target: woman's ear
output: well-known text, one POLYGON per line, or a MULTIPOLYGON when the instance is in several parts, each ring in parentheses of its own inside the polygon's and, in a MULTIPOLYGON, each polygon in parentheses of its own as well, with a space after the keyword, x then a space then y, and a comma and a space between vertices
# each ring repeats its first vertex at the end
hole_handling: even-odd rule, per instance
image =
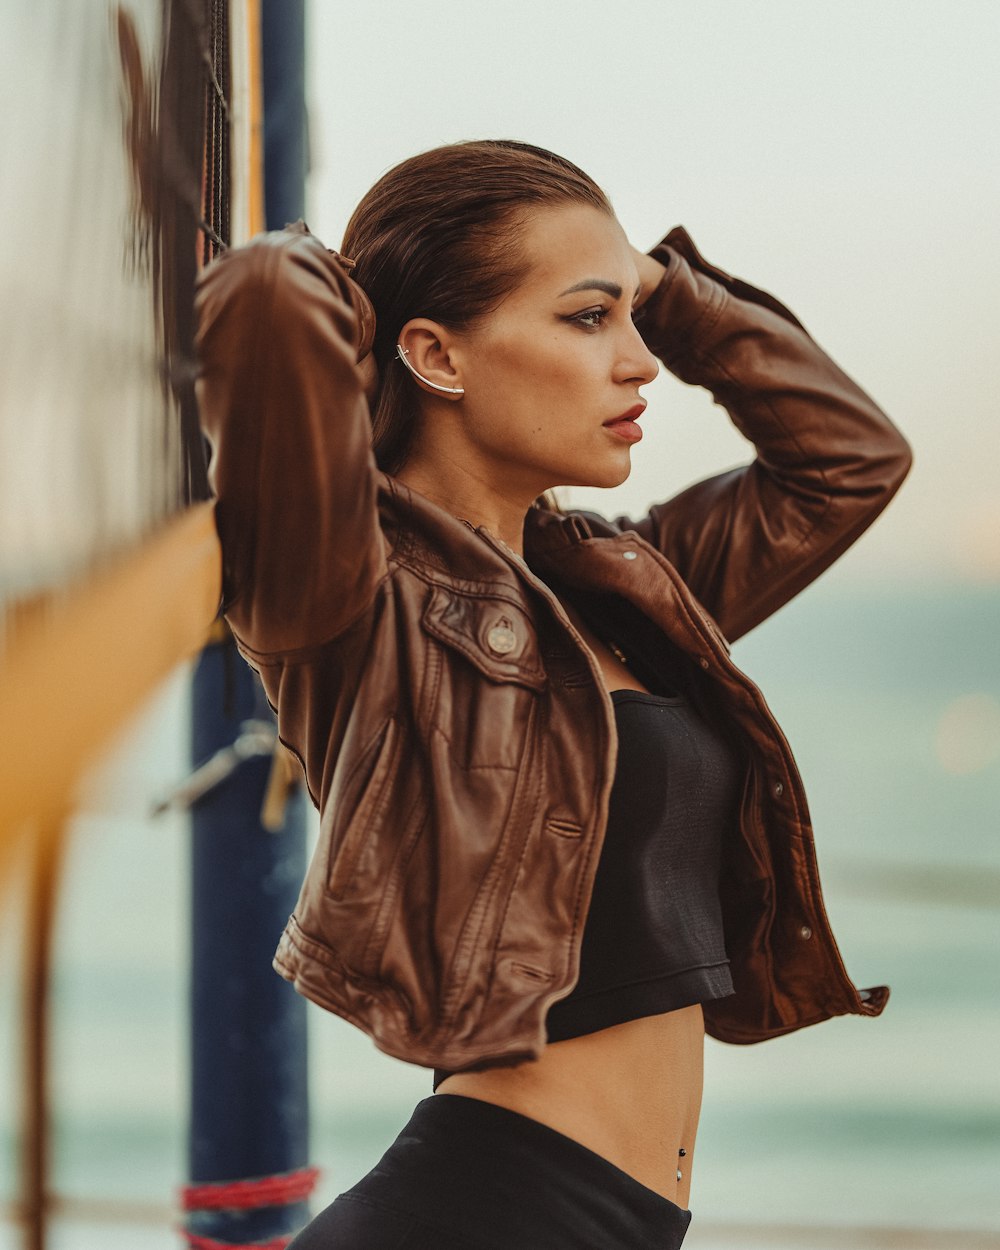
POLYGON ((426 392, 447 399, 459 399, 464 392, 460 369, 455 360, 454 337, 447 328, 427 318, 413 318, 402 327, 397 341, 399 350, 405 355, 405 359, 394 363, 393 367, 408 367, 416 385, 426 392))

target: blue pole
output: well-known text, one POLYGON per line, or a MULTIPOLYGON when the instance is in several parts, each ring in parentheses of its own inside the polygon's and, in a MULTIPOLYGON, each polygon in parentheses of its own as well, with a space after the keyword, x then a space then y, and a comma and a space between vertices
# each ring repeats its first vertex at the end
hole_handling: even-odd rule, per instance
POLYGON ((308 171, 308 138, 304 83, 305 75, 305 0, 261 0, 262 76, 264 112, 265 215, 268 229, 277 229, 304 216, 306 175, 308 171))
MULTIPOLYGON (((248 758, 192 808, 191 1124, 189 1142, 189 1174, 192 1184, 221 1183, 285 1173, 308 1166, 308 1109, 305 1001, 270 968, 273 951, 297 896, 305 864, 305 799, 300 786, 289 797, 283 829, 273 833, 261 827, 260 811, 271 766, 270 755, 248 758)), ((228 640, 206 647, 195 668, 192 695, 192 763, 198 765, 238 739, 245 720, 273 721, 257 679, 228 640)), ((298 1229, 309 1219, 306 1203, 241 1212, 232 1210, 190 1212, 188 1230, 199 1235, 238 1244, 269 1239, 298 1229)))
MULTIPOLYGON (((283 827, 275 833, 263 827, 259 817, 272 762, 269 754, 244 759, 226 779, 197 801, 192 809, 191 1092, 189 1174, 191 1185, 220 1184, 297 1171, 309 1165, 306 1002, 271 969, 271 958, 305 873, 306 795, 301 785, 290 791, 283 827)), ((274 229, 303 215, 306 171, 304 0, 262 0, 266 225, 274 229)), ((192 764, 199 765, 238 739, 247 720, 275 724, 259 681, 228 637, 206 647, 197 663, 192 682, 192 764)), ((303 1227, 309 1216, 307 1200, 253 1209, 193 1210, 186 1219, 189 1233, 238 1246, 283 1237, 303 1227)))

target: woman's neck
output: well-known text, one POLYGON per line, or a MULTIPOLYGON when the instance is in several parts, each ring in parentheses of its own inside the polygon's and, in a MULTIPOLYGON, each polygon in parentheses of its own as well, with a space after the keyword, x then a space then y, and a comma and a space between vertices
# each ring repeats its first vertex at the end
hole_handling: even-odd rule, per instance
POLYGON ((431 469, 418 461, 407 463, 396 476, 400 481, 458 518, 485 529, 519 555, 523 555, 523 533, 525 517, 538 492, 531 493, 526 502, 521 494, 503 490, 467 466, 447 461, 437 461, 431 469))

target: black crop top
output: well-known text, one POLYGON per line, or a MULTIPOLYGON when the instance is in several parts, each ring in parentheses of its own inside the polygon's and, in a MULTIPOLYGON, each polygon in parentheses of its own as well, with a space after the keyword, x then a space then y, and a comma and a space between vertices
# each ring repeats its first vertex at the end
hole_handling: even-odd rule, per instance
POLYGON ((733 990, 724 940, 718 885, 722 841, 736 817, 737 762, 731 749, 684 697, 666 698, 630 690, 612 691, 618 734, 618 758, 609 807, 607 831, 583 935, 579 979, 570 995, 551 1006, 546 1020, 549 1041, 565 1040, 626 1021, 729 995, 733 990))
MULTIPOLYGON (((722 843, 735 822, 739 768, 736 753, 682 695, 668 698, 631 690, 611 691, 618 734, 618 755, 604 842, 582 940, 579 980, 570 994, 550 1007, 546 1020, 548 1041, 568 1040, 620 1023, 725 996, 734 992, 725 948, 718 886, 722 843)), ((450 1073, 435 1071, 434 1088, 450 1073)))

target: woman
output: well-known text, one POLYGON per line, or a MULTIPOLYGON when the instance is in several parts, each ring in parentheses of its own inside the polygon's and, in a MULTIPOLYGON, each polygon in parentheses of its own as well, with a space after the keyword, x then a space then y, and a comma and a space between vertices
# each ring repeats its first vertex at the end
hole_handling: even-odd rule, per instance
POLYGON ((436 1085, 377 1168, 301 1233, 296 1249, 678 1247, 684 1236, 701 1089, 703 1033, 746 1044, 842 1013, 879 1014, 888 991, 856 991, 843 968, 822 907, 805 799, 790 751, 758 691, 728 658, 728 646, 814 579, 874 520, 906 475, 910 451, 897 430, 776 299, 706 263, 679 226, 647 255, 631 248, 602 191, 570 162, 523 143, 460 143, 417 156, 385 174, 355 211, 338 257, 299 227, 263 237, 208 269, 199 294, 200 399, 224 555, 224 610, 244 656, 259 672, 321 814, 321 839, 274 964, 304 994, 362 1027, 384 1051, 436 1069, 436 1085), (658 359, 684 381, 706 386, 758 452, 753 463, 697 484, 636 520, 556 511, 543 498, 554 485, 624 482, 658 359))

